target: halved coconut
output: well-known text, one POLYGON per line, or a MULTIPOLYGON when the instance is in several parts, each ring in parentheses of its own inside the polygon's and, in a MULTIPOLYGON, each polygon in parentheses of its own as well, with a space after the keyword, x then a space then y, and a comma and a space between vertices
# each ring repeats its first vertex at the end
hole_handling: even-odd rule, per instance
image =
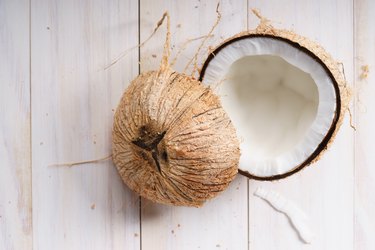
POLYGON ((254 179, 269 180, 283 178, 300 170, 318 159, 332 141, 343 120, 343 115, 348 106, 350 95, 343 73, 339 69, 339 64, 320 46, 306 38, 285 30, 277 30, 263 20, 256 30, 243 32, 227 40, 214 50, 210 54, 201 71, 200 80, 207 84, 218 85, 218 91, 221 97, 223 106, 233 122, 242 141, 241 146, 241 155, 239 167, 240 173, 254 179))

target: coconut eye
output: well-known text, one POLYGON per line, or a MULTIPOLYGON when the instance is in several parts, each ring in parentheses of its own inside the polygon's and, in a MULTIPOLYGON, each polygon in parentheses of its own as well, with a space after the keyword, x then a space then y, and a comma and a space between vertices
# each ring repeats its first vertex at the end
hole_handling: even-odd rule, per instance
POLYGON ((161 155, 162 159, 167 162, 168 160, 168 156, 166 151, 163 151, 161 155))
POLYGON ((238 135, 242 141, 240 146, 241 150, 239 169, 241 173, 255 179, 268 180, 282 178, 294 173, 318 159, 319 155, 325 150, 342 121, 343 111, 349 100, 349 93, 342 75, 338 68, 338 64, 319 46, 306 39, 292 33, 273 29, 270 34, 259 32, 246 32, 226 41, 210 54, 201 71, 200 79, 206 84, 219 84, 217 91, 221 98, 223 106, 236 127, 238 135))

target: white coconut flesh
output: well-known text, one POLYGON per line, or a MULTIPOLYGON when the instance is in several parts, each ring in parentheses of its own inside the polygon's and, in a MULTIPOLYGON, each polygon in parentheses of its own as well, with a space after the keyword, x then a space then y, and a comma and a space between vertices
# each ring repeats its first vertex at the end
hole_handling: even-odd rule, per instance
POLYGON ((318 148, 330 129, 334 119, 336 110, 336 96, 333 81, 321 63, 305 52, 285 41, 266 37, 251 37, 231 42, 222 47, 209 62, 205 69, 202 81, 213 86, 218 85, 217 91, 221 98, 223 106, 229 115, 236 128, 241 141, 241 155, 239 169, 254 177, 265 178, 284 175, 294 170, 303 164, 318 148))

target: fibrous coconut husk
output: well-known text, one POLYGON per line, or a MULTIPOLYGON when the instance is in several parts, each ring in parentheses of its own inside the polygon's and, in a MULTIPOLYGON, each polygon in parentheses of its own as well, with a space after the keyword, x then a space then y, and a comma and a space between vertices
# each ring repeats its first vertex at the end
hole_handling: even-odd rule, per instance
POLYGON ((113 160, 124 182, 133 190, 143 197, 158 203, 187 206, 201 206, 204 201, 214 197, 226 188, 236 175, 238 171, 239 151, 239 142, 236 136, 236 132, 228 116, 223 109, 219 99, 210 88, 190 76, 173 71, 168 63, 170 34, 169 29, 169 17, 166 13, 168 29, 162 62, 159 70, 143 73, 133 80, 123 95, 114 117, 113 138, 113 160))

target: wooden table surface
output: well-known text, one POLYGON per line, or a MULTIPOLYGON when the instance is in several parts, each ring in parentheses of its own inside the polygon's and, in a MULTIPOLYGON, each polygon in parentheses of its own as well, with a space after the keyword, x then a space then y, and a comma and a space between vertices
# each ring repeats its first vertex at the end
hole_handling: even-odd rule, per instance
MULTIPOLYGON (((258 8, 264 16, 272 20, 275 27, 290 29, 319 43, 337 60, 343 62, 347 81, 355 90, 351 110, 356 131, 350 127, 348 114, 334 143, 319 162, 285 180, 272 182, 259 182, 238 176, 226 191, 200 208, 171 207, 155 204, 140 198, 123 184, 111 160, 69 168, 49 166, 55 163, 101 158, 110 154, 113 113, 126 86, 141 72, 158 68, 165 36, 164 26, 144 47, 134 49, 109 69, 103 69, 125 51, 146 39, 165 10, 171 12, 173 56, 187 41, 207 34, 215 21, 216 1, 132 0, 0 0, 0 250, 109 249, 143 250, 218 249, 250 250, 297 249, 341 250, 352 249, 375 249, 375 96, 375 0, 222 0, 221 7, 222 19, 207 45, 216 46, 224 39, 243 30, 255 28, 258 21, 249 8, 258 8), (311 245, 303 244, 285 216, 277 212, 264 201, 252 195, 257 186, 275 190, 296 203, 311 219, 310 225, 316 235, 311 245), (370 68, 366 76, 362 73, 366 64, 370 68)), ((178 59, 174 69, 181 71, 199 46, 200 40, 189 43, 178 59)), ((197 60, 202 63, 207 53, 204 49, 197 60)))

